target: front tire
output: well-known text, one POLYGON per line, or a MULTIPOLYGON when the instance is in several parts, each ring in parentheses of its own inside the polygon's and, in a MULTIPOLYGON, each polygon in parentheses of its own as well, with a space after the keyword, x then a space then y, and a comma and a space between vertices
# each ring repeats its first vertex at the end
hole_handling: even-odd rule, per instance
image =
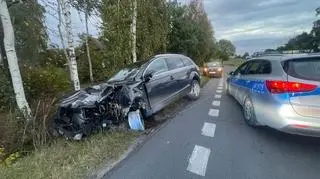
POLYGON ((257 123, 254 107, 254 106, 250 97, 248 95, 245 100, 243 106, 243 113, 246 124, 252 127, 256 127, 258 125, 258 121, 257 123))
POLYGON ((189 99, 194 100, 198 99, 200 96, 200 90, 201 92, 200 84, 198 80, 193 80, 191 84, 191 88, 189 93, 188 94, 189 99))

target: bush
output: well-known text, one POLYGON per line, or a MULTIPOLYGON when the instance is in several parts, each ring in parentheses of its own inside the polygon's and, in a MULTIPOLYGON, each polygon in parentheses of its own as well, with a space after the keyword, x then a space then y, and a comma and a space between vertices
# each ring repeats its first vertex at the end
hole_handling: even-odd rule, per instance
POLYGON ((10 81, 10 76, 8 70, 7 70, 2 66, 0 66, 0 113, 2 110, 2 112, 7 110, 10 109, 11 104, 14 104, 15 100, 14 98, 14 94, 11 82, 10 81))
POLYGON ((22 70, 24 85, 25 91, 29 102, 34 100, 39 99, 58 96, 63 93, 68 92, 66 91, 70 90, 71 85, 68 79, 69 75, 63 68, 59 68, 51 66, 41 68, 25 67, 22 70))

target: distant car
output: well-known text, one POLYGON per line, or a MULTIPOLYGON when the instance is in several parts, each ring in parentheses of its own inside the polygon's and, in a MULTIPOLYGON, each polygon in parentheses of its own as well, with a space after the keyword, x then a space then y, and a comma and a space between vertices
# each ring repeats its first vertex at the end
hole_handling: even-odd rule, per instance
POLYGON ((243 107, 244 118, 247 124, 251 126, 259 126, 257 125, 268 126, 288 133, 320 137, 320 54, 306 55, 284 55, 262 56, 246 62, 234 71, 229 74, 226 85, 227 93, 233 96, 243 107))
POLYGON ((213 77, 222 77, 223 73, 223 66, 221 62, 209 62, 204 65, 204 72, 203 70, 204 76, 213 77))
POLYGON ((78 140, 95 130, 102 128, 106 128, 110 124, 123 122, 127 122, 131 129, 144 130, 143 120, 147 117, 161 110, 175 99, 187 96, 192 99, 198 99, 200 94, 200 76, 199 67, 188 57, 176 54, 164 54, 155 56, 147 61, 140 61, 136 63, 128 65, 121 70, 112 77, 106 83, 79 91, 62 100, 59 106, 58 112, 54 119, 54 130, 61 135, 78 140))

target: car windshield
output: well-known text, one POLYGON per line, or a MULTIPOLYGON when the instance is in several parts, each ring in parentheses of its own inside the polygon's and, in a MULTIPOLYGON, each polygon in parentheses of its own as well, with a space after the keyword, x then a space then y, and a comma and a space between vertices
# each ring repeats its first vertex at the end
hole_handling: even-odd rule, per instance
POLYGON ((145 61, 140 61, 130 65, 129 66, 122 69, 109 79, 108 82, 114 82, 128 80, 133 79, 139 72, 142 67, 144 67, 145 63, 145 61))
POLYGON ((208 65, 206 66, 211 67, 220 67, 221 65, 221 63, 219 62, 211 62, 206 64, 208 65))

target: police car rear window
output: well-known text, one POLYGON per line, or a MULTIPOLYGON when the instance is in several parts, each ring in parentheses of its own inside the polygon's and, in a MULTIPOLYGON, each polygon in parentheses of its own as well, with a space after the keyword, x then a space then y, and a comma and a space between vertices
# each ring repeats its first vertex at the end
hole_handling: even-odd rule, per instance
POLYGON ((284 63, 283 67, 287 74, 293 77, 306 80, 320 81, 320 59, 319 57, 315 57, 313 58, 309 58, 297 59, 289 60, 284 63))

